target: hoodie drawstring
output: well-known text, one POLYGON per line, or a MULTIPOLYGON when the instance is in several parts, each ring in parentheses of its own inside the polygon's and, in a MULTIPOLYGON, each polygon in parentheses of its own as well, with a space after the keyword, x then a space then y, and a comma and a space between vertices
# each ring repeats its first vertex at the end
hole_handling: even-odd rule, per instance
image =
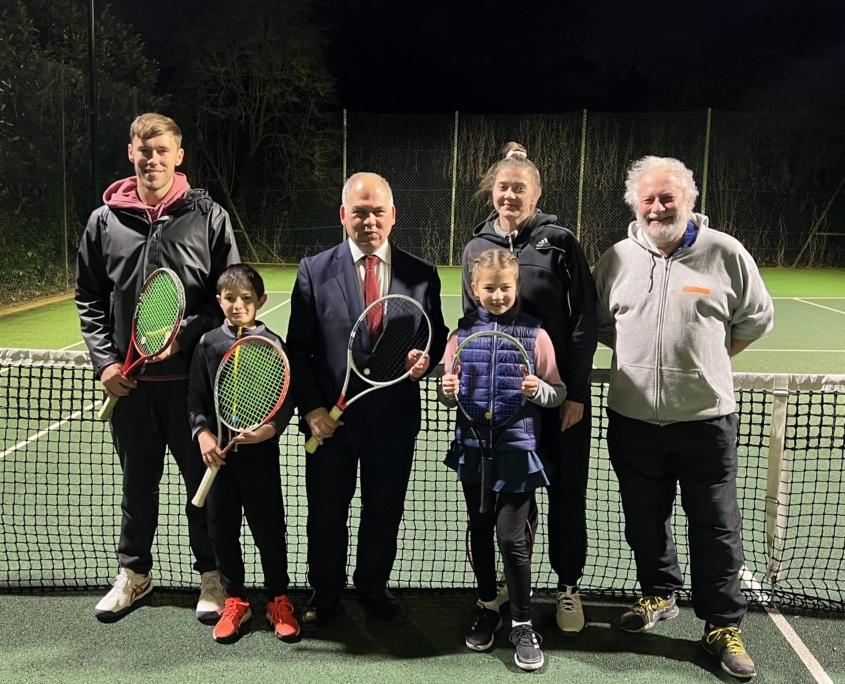
POLYGON ((648 253, 651 260, 651 266, 650 273, 649 284, 647 292, 650 293, 652 292, 654 283, 654 271, 656 266, 655 255, 648 253))

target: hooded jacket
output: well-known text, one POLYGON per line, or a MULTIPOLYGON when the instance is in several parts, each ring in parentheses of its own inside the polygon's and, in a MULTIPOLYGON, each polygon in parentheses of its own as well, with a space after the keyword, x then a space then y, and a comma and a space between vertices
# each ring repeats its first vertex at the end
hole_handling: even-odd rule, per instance
POLYGON ((83 337, 90 352, 95 373, 98 377, 104 368, 115 362, 122 363, 126 356, 130 339, 134 310, 142 285, 152 272, 161 267, 171 268, 183 283, 186 300, 185 318, 177 335, 180 351, 160 363, 147 364, 142 371, 145 376, 188 376, 192 350, 202 334, 214 327, 222 315, 215 299, 217 278, 224 269, 240 260, 227 212, 210 198, 204 189, 188 189, 183 174, 176 174, 175 186, 183 191, 175 197, 168 196, 154 208, 147 207, 135 196, 137 179, 131 178, 113 184, 104 195, 105 205, 92 213, 83 234, 77 259, 75 300, 80 317, 83 337), (150 210, 158 214, 157 218, 151 218, 150 210))
POLYGON ((471 290, 471 268, 476 257, 485 250, 496 248, 507 249, 516 255, 520 268, 520 285, 519 300, 521 310, 539 319, 552 340, 560 375, 567 388, 567 399, 581 403, 587 402, 590 396, 589 377, 597 344, 595 286, 584 253, 573 232, 557 225, 557 216, 538 212, 513 235, 502 237, 495 230, 496 214, 477 226, 463 253, 463 308, 465 316, 476 310, 477 304, 471 290))
POLYGON ((709 228, 707 216, 695 213, 692 218, 699 231, 694 243, 666 257, 652 247, 642 235, 636 221, 629 225, 628 238, 611 247, 599 260, 595 272, 599 301, 599 334, 615 336, 608 400, 608 407, 624 416, 655 424, 709 419, 733 413, 736 406, 729 354, 731 339, 755 340, 771 330, 773 323, 773 304, 752 257, 737 239, 709 228))

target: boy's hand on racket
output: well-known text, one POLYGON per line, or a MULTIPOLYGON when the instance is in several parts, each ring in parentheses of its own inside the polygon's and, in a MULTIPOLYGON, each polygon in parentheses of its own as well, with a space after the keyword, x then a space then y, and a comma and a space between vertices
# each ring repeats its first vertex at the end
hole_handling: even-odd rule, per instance
POLYGON ((332 436, 338 427, 344 425, 342 421, 333 419, 326 408, 320 407, 307 413, 305 417, 312 434, 319 444, 323 444, 323 440, 332 436))
POLYGON ((207 427, 198 433, 197 438, 205 465, 209 467, 220 467, 225 465, 225 455, 219 447, 217 438, 207 427))
POLYGON ((405 366, 406 370, 410 370, 410 377, 414 379, 418 379, 422 377, 428 369, 430 361, 430 357, 419 350, 413 350, 408 353, 405 366))
POLYGON ((524 376, 521 386, 521 391, 527 398, 533 398, 537 393, 539 389, 539 379, 534 375, 530 374, 528 368, 524 365, 521 364, 519 367, 524 376))
POLYGON ((569 400, 565 400, 560 409, 561 425, 561 431, 568 429, 582 420, 584 411, 584 404, 582 403, 569 400))
POLYGON ((130 378, 125 377, 122 372, 122 365, 116 362, 106 367, 102 372, 100 376, 100 380, 107 395, 112 398, 127 396, 132 388, 137 387, 137 382, 130 378))
POLYGON ((231 440, 236 444, 257 444, 272 438, 276 433, 275 429, 272 425, 266 424, 259 427, 255 430, 245 430, 231 440))
POLYGON ((180 350, 180 346, 176 337, 175 336, 170 345, 168 345, 165 349, 161 351, 159 355, 147 361, 147 363, 157 363, 162 361, 166 359, 180 350))

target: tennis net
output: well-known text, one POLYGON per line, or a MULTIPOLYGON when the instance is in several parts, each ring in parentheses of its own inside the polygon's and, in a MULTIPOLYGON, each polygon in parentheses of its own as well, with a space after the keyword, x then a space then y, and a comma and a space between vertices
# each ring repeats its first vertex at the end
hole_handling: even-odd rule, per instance
MULTIPOLYGON (((117 571, 116 550, 120 520, 120 470, 106 425, 93 418, 102 395, 95 383, 86 353, 0 349, 0 592, 106 588, 117 571)), ((744 589, 750 601, 845 612, 845 455, 845 376, 735 375, 740 431, 739 501, 742 513, 746 562, 744 589)), ((453 432, 453 414, 436 401, 436 380, 423 381, 423 419, 391 586, 399 588, 445 589, 474 587, 474 578, 466 557, 466 512, 454 473, 441 464, 453 432)), ((589 553, 581 593, 596 597, 631 598, 638 593, 632 555, 625 542, 617 484, 606 454, 606 370, 593 372, 593 445, 588 497, 589 553)), ((160 490, 159 528, 153 551, 157 586, 176 589, 196 588, 184 514, 187 497, 172 459, 168 460, 160 490)), ((282 437, 282 474, 287 516, 290 572, 294 588, 306 587, 306 505, 303 440, 293 426, 282 437)), ((541 519, 533 563, 536 588, 553 591, 557 582, 548 564, 543 516, 546 492, 539 492, 541 519)), ((261 567, 246 527, 243 542, 249 587, 262 586, 261 567)), ((676 502, 675 533, 683 569, 687 569, 686 518, 676 502)), ((350 513, 350 559, 354 559, 355 534, 360 517, 360 503, 356 496, 350 513)))

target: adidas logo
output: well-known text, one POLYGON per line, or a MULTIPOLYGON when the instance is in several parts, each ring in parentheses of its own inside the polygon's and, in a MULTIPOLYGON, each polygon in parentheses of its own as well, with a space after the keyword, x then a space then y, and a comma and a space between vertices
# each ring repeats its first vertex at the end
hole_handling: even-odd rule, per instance
POLYGON ((542 238, 535 246, 535 248, 539 250, 540 249, 550 249, 551 245, 548 239, 546 238, 542 238))

